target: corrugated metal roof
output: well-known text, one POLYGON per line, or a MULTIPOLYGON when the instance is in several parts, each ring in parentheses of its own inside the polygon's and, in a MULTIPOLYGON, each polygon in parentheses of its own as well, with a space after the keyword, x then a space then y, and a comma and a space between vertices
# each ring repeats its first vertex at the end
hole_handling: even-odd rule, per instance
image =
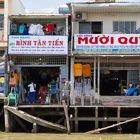
POLYGON ((63 19, 68 17, 68 15, 58 14, 48 14, 44 15, 43 13, 43 15, 39 14, 33 15, 35 14, 30 14, 32 15, 29 14, 27 15, 13 15, 9 16, 9 19, 46 19, 44 18, 49 19, 63 19))
POLYGON ((96 12, 100 13, 111 12, 119 12, 117 13, 125 12, 129 13, 130 12, 140 12, 140 2, 135 3, 137 2, 133 3, 73 3, 69 4, 73 7, 74 12, 93 12, 97 13, 96 12))

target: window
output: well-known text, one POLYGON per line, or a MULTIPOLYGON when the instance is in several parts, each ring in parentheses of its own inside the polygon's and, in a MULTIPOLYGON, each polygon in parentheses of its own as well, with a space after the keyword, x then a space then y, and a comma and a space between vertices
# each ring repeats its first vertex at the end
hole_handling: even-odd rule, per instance
POLYGON ((4 9, 4 2, 0 2, 0 9, 4 9))
POLYGON ((102 22, 92 22, 92 33, 95 34, 101 34, 102 32, 102 22))
POLYGON ((3 30, 4 26, 4 15, 0 14, 0 30, 3 30))
POLYGON ((113 24, 113 32, 117 31, 120 32, 129 34, 134 32, 136 29, 136 22, 134 21, 114 21, 113 24))
POLYGON ((82 34, 101 34, 102 32, 102 22, 79 22, 79 33, 82 34))
POLYGON ((91 32, 91 26, 90 22, 80 22, 79 25, 79 33, 82 34, 90 34, 91 32))

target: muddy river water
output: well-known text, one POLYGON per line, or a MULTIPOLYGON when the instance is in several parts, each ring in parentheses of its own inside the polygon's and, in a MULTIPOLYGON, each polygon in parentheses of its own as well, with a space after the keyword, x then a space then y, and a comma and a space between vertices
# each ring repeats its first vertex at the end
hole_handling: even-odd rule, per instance
POLYGON ((124 135, 116 134, 95 134, 97 135, 93 134, 82 134, 84 133, 72 134, 69 135, 65 134, 48 134, 44 133, 46 134, 38 133, 34 134, 30 133, 2 133, 1 131, 0 136, 0 140, 140 140, 140 135, 128 134, 122 134, 124 135))

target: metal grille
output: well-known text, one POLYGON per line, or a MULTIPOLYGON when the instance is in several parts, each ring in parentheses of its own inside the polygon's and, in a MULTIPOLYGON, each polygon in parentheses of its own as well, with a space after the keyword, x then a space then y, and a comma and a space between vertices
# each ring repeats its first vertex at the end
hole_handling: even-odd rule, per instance
POLYGON ((103 63, 102 62, 101 67, 139 67, 139 64, 137 63, 103 63))
POLYGON ((34 56, 18 56, 13 60, 16 66, 17 65, 63 65, 67 63, 67 57, 65 56, 39 56, 41 57, 37 56, 36 57, 34 56))

